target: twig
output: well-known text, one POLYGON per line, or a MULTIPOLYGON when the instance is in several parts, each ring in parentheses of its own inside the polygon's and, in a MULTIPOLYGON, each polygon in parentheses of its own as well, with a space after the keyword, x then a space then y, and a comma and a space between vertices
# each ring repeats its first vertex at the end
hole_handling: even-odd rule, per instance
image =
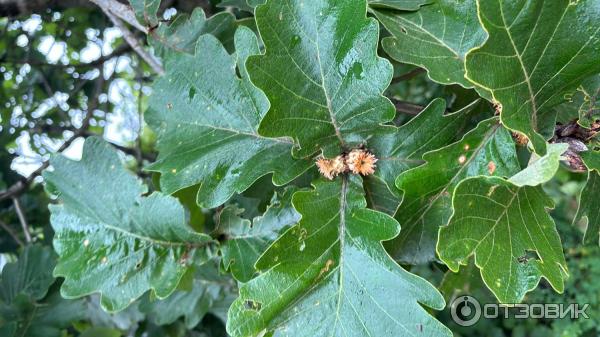
POLYGON ((90 68, 97 67, 104 64, 107 61, 113 58, 121 56, 125 54, 131 50, 131 47, 127 44, 123 44, 118 47, 110 54, 101 57, 93 61, 86 63, 74 63, 64 64, 60 63, 52 64, 49 63, 26 59, 20 60, 9 59, 5 57, 0 58, 0 64, 28 64, 32 66, 46 67, 57 68, 71 68, 69 67, 78 68, 90 68))
POLYGON ((101 8, 106 14, 110 13, 115 16, 126 22, 130 25, 143 32, 146 34, 148 33, 148 29, 138 21, 133 10, 128 6, 121 3, 115 0, 89 0, 101 8))
POLYGON ((13 239, 19 246, 24 247, 25 245, 24 243, 12 229, 12 228, 5 223, 0 220, 0 227, 2 227, 13 239))
POLYGON ((394 78, 391 83, 395 84, 400 82, 409 80, 425 72, 425 69, 421 68, 416 68, 411 71, 399 76, 399 77, 394 78))
POLYGON ((24 233, 25 238, 27 243, 30 243, 32 240, 27 221, 19 200, 18 197, 13 197, 12 199, 18 217, 22 228, 24 233))
POLYGON ((164 70, 158 60, 146 51, 133 34, 123 23, 117 16, 113 14, 111 10, 106 9, 102 7, 103 10, 107 16, 113 23, 121 32, 125 40, 132 48, 144 61, 150 65, 150 66, 157 74, 162 75, 164 74, 164 70))
POLYGON ((417 115, 422 111, 424 110, 424 107, 419 105, 413 104, 408 102, 397 100, 393 98, 389 98, 395 106, 397 112, 405 113, 411 115, 417 115))

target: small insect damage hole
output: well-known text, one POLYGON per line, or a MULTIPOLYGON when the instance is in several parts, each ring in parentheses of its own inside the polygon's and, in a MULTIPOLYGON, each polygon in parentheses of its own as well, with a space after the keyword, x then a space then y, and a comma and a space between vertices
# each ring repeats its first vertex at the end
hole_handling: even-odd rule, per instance
POLYGON ((517 257, 517 262, 521 264, 527 264, 529 261, 534 260, 541 260, 536 250, 527 250, 524 252, 526 253, 521 256, 517 257))
POLYGON ((262 303, 252 300, 247 300, 244 302, 244 306, 246 310, 250 310, 259 312, 262 308, 262 303))

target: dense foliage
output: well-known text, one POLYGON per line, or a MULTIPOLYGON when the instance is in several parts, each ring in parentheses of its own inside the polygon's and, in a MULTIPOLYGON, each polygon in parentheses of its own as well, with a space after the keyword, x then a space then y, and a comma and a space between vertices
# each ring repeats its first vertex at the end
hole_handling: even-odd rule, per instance
POLYGON ((599 240, 600 217, 600 0, 225 0, 221 1, 83 0, 70 7, 9 1, 0 4, 0 99, 0 229, 0 336, 9 336, 471 336, 597 336, 600 332, 599 240), (486 303, 589 303, 589 320, 508 319, 484 320, 469 328, 452 322, 448 303, 466 293, 486 303))

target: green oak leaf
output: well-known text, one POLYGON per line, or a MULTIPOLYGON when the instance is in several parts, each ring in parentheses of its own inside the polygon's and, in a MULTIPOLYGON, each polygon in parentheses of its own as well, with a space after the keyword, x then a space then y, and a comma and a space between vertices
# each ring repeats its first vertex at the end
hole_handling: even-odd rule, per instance
POLYGON ((578 93, 581 97, 581 104, 578 110, 579 112, 579 118, 578 123, 585 128, 592 128, 592 124, 600 120, 600 74, 598 74, 584 81, 578 89, 578 93))
POLYGON ((275 194, 271 201, 271 204, 263 215, 251 221, 240 217, 242 210, 233 205, 224 208, 219 217, 219 232, 226 235, 227 239, 220 247, 224 268, 231 271, 234 277, 241 282, 247 282, 254 276, 255 272, 254 266, 259 257, 272 242, 276 240, 282 230, 300 221, 300 216, 291 204, 292 196, 298 189, 289 187, 281 196, 275 194))
POLYGON ((160 6, 161 0, 129 0, 130 4, 133 9, 137 19, 140 23, 146 26, 151 27, 155 27, 159 24, 159 20, 157 16, 157 13, 160 6))
POLYGON ((478 20, 477 13, 476 0, 457 1, 453 0, 438 0, 432 4, 424 7, 415 12, 408 12, 379 10, 373 11, 379 20, 393 36, 382 39, 382 46, 388 55, 400 62, 413 64, 427 69, 430 79, 443 84, 458 84, 466 88, 473 88, 473 84, 465 78, 465 67, 464 63, 466 55, 470 50, 483 44, 487 36, 478 20))
POLYGON ((2 273, 0 277, 0 300, 3 304, 10 305, 20 295, 24 295, 33 301, 40 300, 45 297, 49 287, 53 284, 55 280, 52 274, 52 270, 56 264, 56 256, 51 250, 37 245, 32 245, 25 248, 21 254, 17 262, 5 265, 2 269, 2 273))
POLYGON ((549 144, 547 154, 541 157, 537 157, 534 153, 527 168, 516 174, 509 179, 510 182, 518 186, 536 186, 545 183, 554 177, 560 166, 560 161, 562 156, 569 147, 569 145, 565 143, 558 143, 554 144, 549 144))
POLYGON ((397 187, 404 192, 404 198, 396 216, 403 229, 399 236, 385 245, 395 259, 407 264, 420 264, 435 260, 435 248, 439 227, 446 225, 452 213, 451 196, 457 186, 464 178, 481 175, 491 175, 503 177, 509 177, 520 171, 520 167, 515 146, 511 133, 500 125, 498 118, 495 117, 481 122, 477 127, 465 135, 460 141, 437 150, 426 153, 422 158, 428 163, 402 173, 396 181, 397 187))
POLYGON ((367 5, 365 0, 317 0, 306 2, 284 0, 280 1, 270 1, 256 9, 257 25, 266 48, 266 54, 249 58, 247 64, 252 81, 265 92, 272 105, 260 125, 260 134, 272 137, 292 137, 301 147, 294 152, 299 157, 308 156, 321 150, 328 158, 366 142, 367 133, 381 124, 392 120, 395 114, 393 104, 381 95, 391 81, 393 70, 390 62, 377 56, 379 30, 377 20, 366 17, 367 5))
POLYGON ((434 150, 446 145, 456 139, 456 133, 466 125, 476 112, 475 108, 480 101, 476 101, 459 111, 445 116, 446 102, 442 99, 435 99, 417 116, 400 128, 391 126, 381 127, 373 133, 368 142, 368 147, 378 158, 376 173, 371 177, 367 177, 366 181, 373 179, 380 179, 385 183, 393 194, 399 197, 401 192, 395 187, 395 181, 399 174, 423 163, 422 156, 426 152, 434 150))
POLYGON ((420 9, 424 5, 433 3, 435 0, 369 0, 368 2, 371 7, 378 8, 386 8, 398 10, 403 11, 416 11, 420 9))
POLYGON ((56 291, 49 291, 50 286, 54 283, 55 279, 52 275, 52 271, 56 263, 56 256, 51 249, 37 245, 30 245, 23 250, 16 262, 5 265, 0 276, 0 335, 7 337, 17 336, 22 337, 58 337, 63 336, 63 330, 71 325, 73 321, 84 318, 83 313, 85 309, 83 301, 64 300, 56 291))
POLYGON ((66 329, 72 326, 73 322, 80 320, 85 319, 85 308, 83 300, 66 300, 56 291, 48 295, 43 301, 34 303, 28 302, 21 302, 8 308, 0 308, 0 334, 4 337, 62 337, 66 335, 66 329), (9 323, 3 327, 1 322, 6 319, 9 323))
POLYGON ((140 304, 140 310, 147 315, 151 321, 158 325, 166 325, 171 324, 181 317, 184 317, 185 326, 190 330, 194 329, 201 321, 204 316, 211 311, 216 302, 220 301, 225 295, 224 288, 230 286, 229 279, 219 273, 216 263, 206 265, 198 271, 191 282, 189 289, 179 289, 167 298, 161 300, 153 298, 150 295, 143 298, 140 304))
POLYGON ((600 63, 597 58, 600 53, 600 25, 590 23, 600 22, 600 8, 598 0, 532 0, 520 1, 498 0, 478 0, 479 17, 489 36, 485 44, 470 51, 466 58, 467 78, 492 93, 494 99, 502 108, 501 118, 504 125, 509 128, 523 133, 529 138, 536 152, 545 155, 546 147, 545 139, 540 134, 540 114, 564 100, 565 92, 576 87, 592 74, 600 72, 600 63))
POLYGON ((475 255, 475 263, 480 270, 483 281, 501 303, 520 303, 527 292, 534 289, 542 277, 546 278, 552 287, 559 292, 564 291, 564 280, 567 275, 567 268, 562 249, 561 241, 553 221, 545 209, 554 207, 553 203, 540 186, 518 186, 504 179, 496 177, 472 177, 462 181, 455 189, 452 201, 454 212, 447 226, 441 227, 437 249, 440 259, 454 272, 458 271, 461 264, 466 265, 470 256, 475 255))
POLYGON ((175 198, 156 192, 146 197, 147 189, 136 177, 123 168, 115 149, 98 138, 92 137, 85 141, 82 161, 73 161, 59 155, 51 160, 52 170, 46 170, 43 175, 49 190, 55 192, 62 203, 58 205, 50 205, 52 226, 56 234, 53 243, 59 259, 53 275, 66 278, 60 290, 64 298, 75 298, 98 292, 102 294, 101 305, 109 312, 122 310, 148 290, 153 290, 158 298, 164 298, 170 295, 176 288, 184 274, 196 264, 207 259, 207 247, 212 241, 209 236, 197 233, 186 225, 184 208, 175 198))
POLYGON ((367 202, 368 208, 384 213, 391 216, 395 215, 399 206, 401 201, 399 197, 393 193, 391 191, 387 184, 382 180, 373 176, 363 177, 363 186, 367 202))
POLYGON ((237 55, 230 56, 216 38, 210 35, 199 37, 196 55, 181 54, 167 65, 167 74, 155 82, 146 117, 147 122, 158 134, 157 146, 159 153, 158 160, 146 169, 161 173, 160 184, 163 191, 170 194, 187 187, 199 184, 198 203, 205 208, 213 208, 224 203, 235 193, 244 191, 262 176, 274 171, 273 182, 277 185, 282 185, 291 181, 314 164, 308 160, 294 160, 291 155, 293 144, 289 139, 267 138, 258 134, 258 124, 268 109, 269 102, 262 92, 251 84, 244 65, 246 58, 259 52, 256 36, 249 28, 239 27, 235 37, 237 55), (236 76, 236 57, 238 68, 242 78, 236 76))
POLYGON ((419 277, 409 273, 396 264, 383 249, 381 242, 392 238, 399 233, 399 225, 392 217, 366 208, 361 178, 352 174, 332 181, 319 180, 314 184, 315 190, 295 193, 292 203, 302 216, 301 221, 280 237, 264 254, 255 266, 264 273, 241 287, 240 296, 231 307, 227 324, 228 331, 233 336, 254 336, 260 333, 274 331, 274 336, 398 336, 399 330, 404 335, 451 336, 451 332, 426 312, 419 303, 438 310, 444 308, 444 300, 434 287, 419 277))
POLYGON ((598 197, 600 194, 600 152, 589 151, 582 153, 582 159, 589 170, 586 184, 580 195, 579 206, 574 222, 578 222, 584 220, 587 224, 587 228, 583 240, 584 244, 599 244, 600 224, 600 198, 598 197))
MULTIPOLYGON (((236 25, 234 16, 230 13, 224 12, 214 15, 207 19, 202 8, 196 8, 189 17, 187 14, 180 15, 169 25, 161 24, 149 34, 149 40, 158 55, 165 55, 167 49, 182 53, 194 54, 196 50, 196 44, 201 35, 210 34, 218 38, 225 46, 229 50, 233 51, 234 36, 236 25)), ((177 57, 177 52, 173 56, 177 57)))

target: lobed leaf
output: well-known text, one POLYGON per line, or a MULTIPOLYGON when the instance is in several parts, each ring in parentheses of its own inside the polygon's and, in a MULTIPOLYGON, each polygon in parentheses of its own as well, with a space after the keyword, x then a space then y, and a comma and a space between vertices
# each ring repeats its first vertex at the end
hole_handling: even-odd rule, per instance
POLYGON ((195 264, 207 259, 206 246, 212 241, 209 236, 195 232, 186 225, 184 209, 175 198, 156 192, 146 197, 141 196, 148 191, 135 177, 122 167, 116 151, 109 145, 98 138, 93 137, 86 140, 83 150, 83 159, 77 162, 58 156, 51 159, 52 171, 46 170, 43 174, 49 189, 57 194, 62 204, 50 206, 52 226, 55 232, 53 244, 59 259, 53 275, 66 278, 61 287, 61 294, 66 298, 75 298, 98 292, 101 296, 102 307, 109 312, 122 310, 148 290, 152 290, 158 298, 165 298, 175 290, 184 274, 195 264))
POLYGON ((83 318, 84 305, 82 301, 69 301, 62 299, 57 292, 48 290, 56 279, 52 276, 52 271, 56 263, 56 256, 49 248, 36 245, 30 245, 25 247, 16 262, 5 264, 0 277, 0 334, 4 337, 36 337, 40 336, 49 337, 58 337, 63 336, 63 330, 71 325, 75 321, 83 318))
POLYGON ((536 152, 545 155, 546 147, 545 139, 540 134, 542 121, 539 115, 561 101, 565 92, 578 86, 583 80, 600 71, 598 56, 600 49, 600 2, 596 0, 529 0, 525 1, 503 0, 477 0, 480 21, 490 36, 483 46, 470 51, 466 58, 467 78, 492 93, 494 100, 501 105, 501 118, 504 125, 509 128, 523 133, 529 138, 536 152))
POLYGON ((393 194, 399 197, 401 192, 395 187, 395 181, 399 174, 422 163, 422 154, 434 150, 446 145, 455 139, 457 130, 462 130, 476 112, 475 108, 480 101, 473 102, 458 112, 445 115, 446 105, 444 99, 434 99, 421 113, 406 124, 399 128, 391 126, 381 127, 373 133, 368 142, 368 148, 378 157, 377 169, 373 177, 367 177, 366 181, 378 179, 385 183, 393 194))
POLYGON ((235 17, 231 13, 225 12, 216 14, 207 19, 202 8, 196 8, 189 17, 187 14, 180 15, 169 25, 161 24, 150 33, 149 40, 158 55, 165 55, 168 50, 182 53, 195 54, 197 42, 202 35, 209 34, 213 35, 223 43, 228 50, 233 50, 235 29, 236 28, 235 17))
POLYGON ((457 185, 465 178, 482 175, 509 177, 520 171, 520 167, 512 135, 499 124, 499 119, 495 117, 481 122, 477 127, 468 133, 458 142, 425 154, 423 158, 426 164, 402 173, 396 181, 397 187, 404 192, 404 199, 395 217, 403 227, 401 234, 385 245, 395 258, 403 263, 416 264, 426 263, 435 259, 435 248, 439 227, 446 225, 452 213, 451 197, 457 185))
POLYGON ((559 292, 564 291, 564 280, 567 275, 567 268, 562 249, 561 241, 553 221, 545 209, 553 208, 553 202, 544 192, 540 186, 518 186, 504 179, 496 177, 472 177, 463 181, 456 187, 452 201, 454 212, 448 225, 440 229, 437 250, 441 260, 454 272, 458 271, 460 265, 466 265, 469 257, 475 255, 475 263, 480 270, 484 282, 501 303, 519 303, 527 292, 535 288, 542 277, 546 278, 552 287, 559 292))
POLYGON ((451 336, 451 332, 434 319, 419 303, 439 310, 444 307, 444 300, 434 287, 419 277, 409 273, 396 264, 383 249, 381 242, 392 238, 398 234, 399 225, 392 217, 366 208, 361 179, 356 176, 345 176, 334 181, 317 181, 313 191, 299 192, 294 195, 293 204, 302 216, 301 221, 285 233, 268 249, 257 263, 257 268, 263 271, 261 275, 240 288, 240 296, 231 307, 227 324, 229 333, 233 336, 252 336, 273 331, 274 336, 290 335, 297 336, 397 336, 399 332, 406 335, 451 336))
POLYGON ((54 283, 55 279, 52 275, 52 271, 56 263, 56 256, 51 250, 37 245, 31 245, 24 249, 17 262, 6 264, 2 269, 2 273, 0 277, 0 302, 6 305, 10 305, 16 300, 18 296, 23 295, 29 299, 34 301, 43 299, 46 295, 50 286, 54 283))
POLYGON ((549 144, 547 153, 544 156, 535 158, 535 153, 532 157, 533 161, 529 163, 528 167, 513 176, 509 180, 510 182, 518 186, 535 186, 543 184, 553 178, 559 168, 562 155, 569 149, 569 144, 563 143, 558 143, 554 144, 549 144))
POLYGON ((221 205, 235 193, 244 191, 262 176, 274 171, 273 182, 277 185, 288 183, 314 164, 308 160, 294 160, 291 156, 293 142, 289 139, 267 138, 258 134, 258 125, 268 108, 269 102, 262 92, 251 84, 244 64, 248 56, 257 54, 259 49, 256 37, 249 28, 240 27, 236 33, 236 44, 237 54, 233 57, 228 54, 216 38, 210 35, 204 35, 198 41, 195 55, 182 54, 167 65, 167 74, 155 82, 146 117, 147 122, 158 134, 157 146, 159 153, 158 160, 146 169, 161 173, 160 182, 162 190, 170 194, 187 187, 199 184, 198 202, 202 207, 211 208, 221 205), (236 76, 236 59, 241 77, 236 76))
POLYGON ((366 17, 367 5, 366 0, 317 0, 306 2, 285 0, 281 1, 269 1, 256 9, 256 22, 266 48, 266 54, 248 58, 247 66, 253 82, 265 92, 272 106, 260 124, 260 134, 272 137, 292 137, 301 147, 294 152, 299 157, 304 157, 322 150, 327 157, 333 157, 367 141, 367 134, 380 125, 393 119, 394 109, 390 101, 381 95, 392 79, 392 66, 388 61, 377 56, 379 28, 376 20, 366 17))
POLYGON ((292 196, 299 189, 291 187, 285 190, 281 196, 275 194, 264 215, 257 217, 251 222, 239 216, 243 211, 232 205, 224 208, 219 217, 218 228, 219 232, 226 235, 227 239, 221 246, 222 262, 225 269, 230 270, 235 278, 241 282, 248 282, 255 274, 254 265, 260 256, 272 242, 276 240, 282 230, 300 221, 300 216, 291 204, 292 196))
POLYGON ((436 82, 444 84, 458 84, 466 88, 473 88, 473 84, 465 78, 465 57, 470 50, 483 44, 487 36, 478 20, 477 13, 476 0, 457 1, 453 0, 438 0, 432 4, 424 7, 415 12, 410 12, 383 10, 374 11, 377 18, 393 36, 382 39, 382 45, 387 54, 399 62, 413 64, 428 70, 429 77, 436 82))

